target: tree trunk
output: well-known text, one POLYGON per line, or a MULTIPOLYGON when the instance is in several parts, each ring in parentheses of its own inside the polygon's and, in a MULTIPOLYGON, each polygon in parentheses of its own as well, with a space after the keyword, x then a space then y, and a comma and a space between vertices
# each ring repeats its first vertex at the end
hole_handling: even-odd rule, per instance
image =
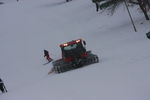
POLYGON ((144 3, 140 0, 137 0, 141 9, 143 12, 145 16, 146 20, 150 20, 145 7, 142 5, 144 3))
POLYGON ((95 2, 96 8, 97 13, 99 10, 99 6, 98 2, 95 2))
POLYGON ((147 1, 148 8, 150 9, 150 1, 149 0, 145 0, 147 1))

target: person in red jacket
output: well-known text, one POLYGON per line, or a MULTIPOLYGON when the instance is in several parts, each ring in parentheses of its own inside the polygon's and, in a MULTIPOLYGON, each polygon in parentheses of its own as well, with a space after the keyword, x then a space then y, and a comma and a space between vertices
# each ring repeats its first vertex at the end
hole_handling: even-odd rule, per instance
POLYGON ((47 50, 44 50, 44 58, 45 56, 49 63, 50 62, 52 61, 52 58, 50 58, 49 53, 47 50))

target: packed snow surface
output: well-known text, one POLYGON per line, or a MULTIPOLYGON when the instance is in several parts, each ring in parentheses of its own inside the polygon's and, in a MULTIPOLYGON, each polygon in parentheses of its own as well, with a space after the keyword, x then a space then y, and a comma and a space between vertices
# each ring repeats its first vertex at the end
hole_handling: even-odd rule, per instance
POLYGON ((145 20, 144 16, 138 7, 129 7, 130 10, 138 32, 135 32, 129 18, 128 14, 124 5, 121 5, 114 15, 110 15, 108 11, 102 13, 102 11, 96 12, 95 5, 89 0, 73 0, 66 3, 65 0, 21 0, 17 3, 16 0, 0 0, 4 2, 4 4, 0 5, 0 76, 3 80, 8 90, 8 92, 4 94, 0 93, 0 100, 150 100, 150 41, 145 35, 150 29, 150 22, 145 20), (59 44, 79 38, 86 40, 87 46, 86 48, 99 56, 100 61, 99 63, 90 65, 85 67, 59 74, 47 74, 52 67, 51 63, 44 66, 42 65, 47 62, 43 56, 43 50, 45 49, 49 51, 51 57, 56 60, 61 58, 61 51, 59 47, 59 44))

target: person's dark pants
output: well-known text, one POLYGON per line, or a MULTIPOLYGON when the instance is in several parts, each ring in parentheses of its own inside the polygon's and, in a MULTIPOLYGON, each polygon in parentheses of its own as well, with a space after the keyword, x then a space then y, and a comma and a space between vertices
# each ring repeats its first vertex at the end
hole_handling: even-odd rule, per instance
POLYGON ((3 94, 5 92, 3 86, 3 84, 0 84, 0 89, 2 92, 3 94))
POLYGON ((3 83, 0 84, 0 89, 2 92, 3 93, 7 92, 7 91, 3 83))

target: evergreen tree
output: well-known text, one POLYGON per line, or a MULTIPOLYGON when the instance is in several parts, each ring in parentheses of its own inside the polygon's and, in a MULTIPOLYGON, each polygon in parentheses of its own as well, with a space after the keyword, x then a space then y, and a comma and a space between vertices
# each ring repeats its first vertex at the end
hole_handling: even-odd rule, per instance
POLYGON ((66 2, 72 1, 70 0, 66 0, 66 2))
POLYGON ((100 4, 99 6, 100 2, 105 1, 103 0, 92 0, 93 4, 94 2, 96 6, 96 10, 98 13, 99 9, 101 9, 100 4))
MULTIPOLYGON (((92 2, 96 4, 96 8, 98 12, 99 7, 101 10, 106 10, 106 9, 111 11, 111 14, 113 14, 118 6, 124 2, 126 2, 124 0, 92 0, 92 2)), ((140 9, 141 9, 145 16, 146 20, 150 20, 150 19, 148 15, 148 11, 150 11, 150 0, 126 0, 127 3, 128 2, 134 4, 139 5, 140 9)))
POLYGON ((146 5, 148 4, 146 4, 148 0, 137 0, 139 5, 145 16, 146 20, 150 20, 148 15, 147 12, 147 8, 146 10, 147 6, 146 5))
POLYGON ((106 9, 110 10, 112 14, 114 13, 116 9, 123 1, 124 0, 106 0, 106 1, 100 4, 100 8, 102 9, 106 9))
POLYGON ((148 11, 150 11, 150 0, 135 0, 137 1, 133 0, 130 0, 130 4, 131 3, 138 5, 139 5, 140 9, 141 9, 145 16, 146 20, 150 20, 150 19, 148 15, 148 11))

